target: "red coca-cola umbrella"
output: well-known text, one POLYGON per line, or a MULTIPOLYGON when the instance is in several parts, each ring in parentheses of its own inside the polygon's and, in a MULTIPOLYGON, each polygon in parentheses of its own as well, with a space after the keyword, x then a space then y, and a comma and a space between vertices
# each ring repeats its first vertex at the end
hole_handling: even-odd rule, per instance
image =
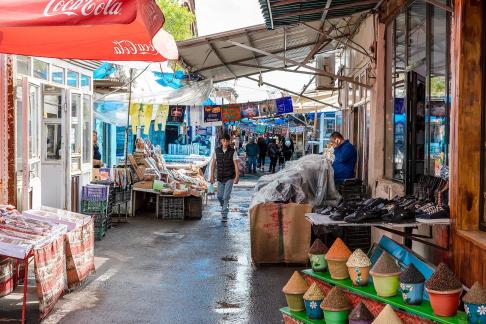
POLYGON ((0 0, 0 53, 47 57, 95 60, 126 61, 164 61, 168 59, 177 59, 178 55, 176 44, 172 36, 163 30, 164 16, 154 0, 0 0))

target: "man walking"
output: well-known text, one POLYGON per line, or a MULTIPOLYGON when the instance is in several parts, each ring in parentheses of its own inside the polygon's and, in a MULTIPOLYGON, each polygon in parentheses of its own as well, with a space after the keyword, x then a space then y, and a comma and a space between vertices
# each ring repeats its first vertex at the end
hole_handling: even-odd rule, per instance
POLYGON ((253 138, 250 138, 249 142, 246 146, 246 153, 248 161, 248 172, 256 174, 256 171, 257 157, 259 153, 259 147, 255 142, 253 138))
POLYGON ((258 169, 259 168, 263 171, 265 164, 265 160, 267 152, 267 144, 264 138, 262 137, 260 137, 257 143, 259 147, 258 165, 258 169))
POLYGON ((269 172, 271 173, 275 173, 276 166, 279 158, 280 152, 275 140, 276 139, 271 139, 271 141, 268 147, 268 151, 270 159, 270 165, 269 172))
POLYGON ((230 147, 230 136, 225 133, 221 139, 221 146, 218 147, 213 154, 211 165, 211 175, 210 182, 215 183, 215 171, 216 173, 216 178, 218 182, 218 192, 217 196, 222 209, 222 222, 226 222, 229 209, 229 202, 233 185, 239 183, 238 157, 235 149, 230 147))

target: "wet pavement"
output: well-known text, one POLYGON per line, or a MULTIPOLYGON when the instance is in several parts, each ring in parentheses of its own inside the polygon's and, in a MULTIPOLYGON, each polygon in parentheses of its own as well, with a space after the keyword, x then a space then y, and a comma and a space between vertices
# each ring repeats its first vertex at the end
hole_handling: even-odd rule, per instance
MULTIPOLYGON (((82 287, 60 299, 53 311, 42 323, 282 323, 278 309, 286 304, 281 289, 296 268, 279 266, 257 268, 251 264, 250 249, 249 221, 247 213, 256 178, 245 178, 233 190, 228 224, 222 223, 217 198, 212 198, 204 208, 202 221, 169 221, 155 220, 151 214, 130 218, 128 224, 121 224, 108 231, 105 238, 96 244, 95 250, 97 270, 82 287)), ((0 299, 0 321, 7 318, 19 318, 19 293, 0 299), (13 304, 17 304, 16 312, 12 312, 13 304)), ((37 315, 35 297, 31 288, 29 307, 29 322, 36 322, 37 315)))

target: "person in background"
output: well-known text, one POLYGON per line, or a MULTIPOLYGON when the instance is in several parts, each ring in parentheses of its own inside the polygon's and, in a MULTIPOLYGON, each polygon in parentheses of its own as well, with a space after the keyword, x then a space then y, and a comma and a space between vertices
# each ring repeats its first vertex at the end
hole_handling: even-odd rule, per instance
POLYGON ((93 130, 93 135, 92 133, 93 139, 93 168, 100 168, 103 164, 101 154, 99 149, 97 131, 95 130, 93 130))
POLYGON ((251 173, 256 174, 257 157, 260 151, 259 147, 255 142, 253 138, 249 138, 249 142, 246 146, 246 153, 248 161, 248 172, 251 173))
POLYGON ((275 170, 280 153, 275 139, 271 139, 270 142, 270 144, 268 146, 268 152, 270 159, 270 163, 269 172, 274 173, 275 173, 275 170))
POLYGON ((293 155, 294 151, 294 146, 292 141, 290 138, 286 138, 282 149, 285 162, 290 161, 293 155))
POLYGON ((279 162, 279 169, 283 169, 285 161, 284 157, 283 148, 284 145, 282 137, 279 137, 278 144, 277 144, 279 151, 278 164, 279 162))
POLYGON ((265 165, 265 160, 267 152, 267 144, 264 138, 263 137, 259 137, 257 143, 259 147, 258 166, 261 170, 263 170, 265 165))
POLYGON ((338 132, 332 132, 330 139, 331 144, 334 148, 334 156, 335 156, 333 164, 334 174, 334 180, 336 185, 342 184, 346 179, 355 178, 355 167, 357 159, 357 152, 355 148, 349 141, 344 139, 343 135, 338 132))
POLYGON ((214 183, 216 178, 218 182, 218 192, 217 196, 222 209, 222 222, 226 222, 229 210, 229 202, 233 186, 233 184, 237 184, 239 180, 238 156, 235 149, 230 146, 231 137, 225 133, 221 139, 221 146, 218 147, 212 155, 210 183, 214 183))

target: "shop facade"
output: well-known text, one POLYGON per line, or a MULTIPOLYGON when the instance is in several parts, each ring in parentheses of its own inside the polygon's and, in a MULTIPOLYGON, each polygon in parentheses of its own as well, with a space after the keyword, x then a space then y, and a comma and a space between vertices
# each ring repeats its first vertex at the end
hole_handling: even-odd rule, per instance
POLYGON ((14 192, 8 192, 5 201, 16 204, 20 210, 39 207, 43 205, 70 210, 77 211, 79 206, 79 188, 90 182, 92 165, 92 99, 93 95, 92 78, 93 66, 82 62, 20 56, 3 56, 5 60, 5 80, 13 80, 4 90, 3 97, 7 102, 2 113, 6 113, 6 122, 11 124, 4 138, 8 139, 8 154, 3 154, 6 163, 10 163, 5 176, 14 192))

